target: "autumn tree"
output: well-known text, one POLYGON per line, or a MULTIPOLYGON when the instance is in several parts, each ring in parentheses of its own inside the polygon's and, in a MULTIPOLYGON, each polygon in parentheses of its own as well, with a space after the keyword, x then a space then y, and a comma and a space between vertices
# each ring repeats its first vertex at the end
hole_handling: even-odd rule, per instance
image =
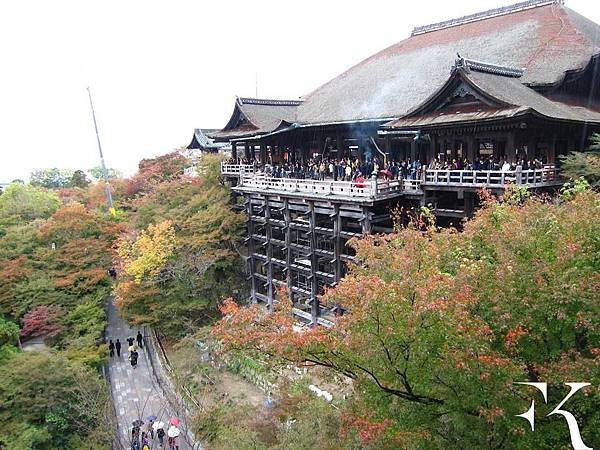
POLYGON ((39 305, 25 314, 22 320, 21 336, 30 336, 53 337, 59 334, 63 329, 60 323, 60 319, 64 313, 61 307, 56 305, 39 305))
MULTIPOLYGON (((222 298, 241 292, 244 285, 241 260, 238 250, 242 237, 243 216, 230 208, 230 190, 220 182, 218 175, 218 158, 208 157, 203 160, 199 178, 191 179, 182 176, 180 161, 177 156, 174 163, 169 159, 168 167, 179 167, 169 172, 147 192, 131 204, 131 219, 132 229, 119 246, 121 273, 117 289, 119 304, 124 312, 135 322, 155 325, 175 337, 194 330, 200 324, 215 317, 216 306, 222 298)), ((154 170, 156 166, 152 164, 143 167, 154 170)))
POLYGON ((528 410, 533 393, 514 381, 543 381, 549 384, 550 400, 555 405, 568 392, 564 382, 583 379, 593 385, 569 407, 578 419, 587 445, 600 441, 600 413, 595 405, 600 404, 600 371, 600 318, 597 294, 600 283, 599 198, 588 190, 556 204, 533 198, 520 202, 497 203, 486 199, 487 205, 460 233, 450 229, 412 226, 392 234, 372 236, 353 242, 360 265, 353 267, 350 274, 322 297, 321 302, 343 304, 349 311, 330 329, 316 327, 298 332, 285 301, 280 300, 281 309, 271 314, 258 306, 241 307, 228 300, 223 306, 224 319, 213 329, 227 351, 240 349, 262 355, 265 362, 319 366, 352 379, 355 387, 354 401, 362 405, 354 414, 357 423, 379 424, 391 448, 556 448, 570 441, 565 421, 553 418, 540 419, 553 407, 537 403, 536 433, 532 433, 527 422, 515 415, 528 410))
MULTIPOLYGON (((88 210, 83 205, 74 203, 59 209, 49 218, 7 228, 6 232, 0 239, 0 313, 19 323, 26 316, 26 323, 37 323, 43 318, 37 313, 50 312, 59 307, 62 313, 53 315, 52 344, 57 348, 64 349, 73 357, 94 366, 101 363, 104 355, 99 345, 105 322, 104 303, 111 290, 107 270, 112 264, 112 245, 121 231, 122 225, 100 213, 88 210)), ((25 335, 36 327, 25 327, 25 335)))
POLYGON ((138 172, 128 180, 128 185, 125 192, 126 196, 133 197, 146 194, 153 191, 154 188, 161 183, 180 180, 183 174, 185 169, 191 165, 191 161, 178 151, 174 151, 163 155, 157 156, 156 158, 144 159, 139 163, 138 172))

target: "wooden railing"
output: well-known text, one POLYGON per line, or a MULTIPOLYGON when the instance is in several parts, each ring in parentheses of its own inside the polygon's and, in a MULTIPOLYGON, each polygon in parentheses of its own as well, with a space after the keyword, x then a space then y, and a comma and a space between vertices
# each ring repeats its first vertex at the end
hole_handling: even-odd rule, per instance
POLYGON ((267 177, 260 175, 253 176, 244 176, 240 177, 240 182, 237 188, 261 191, 282 192, 286 192, 318 196, 339 196, 356 198, 361 199, 371 199, 398 194, 402 192, 402 184, 401 180, 381 180, 371 179, 360 182, 303 179, 277 178, 267 177))
POLYGON ((402 180, 402 187, 404 191, 406 191, 411 192, 409 191, 421 192, 421 187, 422 181, 419 179, 411 179, 407 178, 402 180))
POLYGON ((242 164, 226 163, 224 161, 221 165, 221 175, 239 175, 243 173, 248 174, 252 174, 257 171, 257 167, 252 164, 242 164))
POLYGON ((424 184, 428 185, 437 186, 494 187, 502 188, 511 183, 518 185, 523 185, 532 187, 553 185, 560 183, 560 178, 557 171, 553 166, 548 168, 517 171, 505 171, 483 170, 479 171, 471 170, 436 170, 428 169, 425 171, 424 184))

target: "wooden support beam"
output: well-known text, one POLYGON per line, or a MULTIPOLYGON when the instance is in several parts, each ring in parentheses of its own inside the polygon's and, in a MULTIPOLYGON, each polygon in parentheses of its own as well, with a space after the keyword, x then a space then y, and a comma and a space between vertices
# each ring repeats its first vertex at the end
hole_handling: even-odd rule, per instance
POLYGON ((266 250, 267 260, 266 262, 267 266, 267 290, 268 306, 269 310, 273 311, 273 302, 274 298, 273 287, 273 269, 272 262, 273 248, 271 240, 272 238, 272 226, 270 220, 271 215, 270 213, 271 211, 268 202, 268 197, 265 195, 264 220, 265 218, 265 233, 267 246, 266 250))
POLYGON ((248 270, 250 274, 251 278, 251 302, 256 304, 256 285, 254 257, 255 249, 253 237, 254 231, 254 223, 252 219, 253 213, 252 208, 252 204, 249 200, 247 203, 247 217, 248 239, 248 256, 249 254, 248 263, 248 270))
POLYGON ((316 235, 315 231, 316 225, 316 216, 314 202, 309 202, 309 229, 310 237, 309 235, 310 249, 310 274, 311 272, 310 278, 311 294, 310 298, 311 302, 311 308, 312 324, 316 326, 320 311, 318 297, 318 281, 316 272, 318 267, 318 258, 315 251, 317 247, 316 235))
POLYGON ((339 205, 334 205, 335 213, 333 220, 334 249, 334 257, 333 261, 334 267, 334 281, 337 282, 342 278, 342 264, 341 259, 342 247, 343 243, 341 237, 341 217, 339 213, 339 205))
POLYGON ((361 220, 362 232, 364 234, 370 234, 372 229, 371 219, 369 209, 368 207, 363 207, 363 215, 361 220))
POLYGON ((284 208, 283 213, 284 217, 285 229, 286 267, 286 281, 288 290, 288 294, 293 303, 294 300, 292 286, 292 273, 291 269, 292 259, 292 248, 291 237, 292 229, 290 225, 291 223, 291 212, 289 208, 289 202, 286 198, 284 201, 284 208))

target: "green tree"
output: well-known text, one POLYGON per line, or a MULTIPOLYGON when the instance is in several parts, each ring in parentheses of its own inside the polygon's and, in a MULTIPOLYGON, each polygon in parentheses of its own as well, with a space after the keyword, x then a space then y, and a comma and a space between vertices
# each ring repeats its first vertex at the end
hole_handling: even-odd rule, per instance
POLYGON ((56 188, 67 187, 73 175, 73 171, 69 169, 48 168, 50 169, 39 169, 32 172, 30 176, 30 183, 34 186, 49 188, 56 188))
MULTIPOLYGON (((104 177, 103 171, 101 166, 96 166, 88 170, 88 172, 93 178, 98 179, 103 179, 104 177)), ((119 171, 116 169, 112 168, 108 168, 107 170, 109 179, 122 178, 123 174, 119 171)))
POLYGON ((71 187, 81 188, 85 188, 89 186, 90 182, 87 178, 86 173, 81 170, 78 170, 74 171, 69 181, 68 186, 71 187))
POLYGON ((61 356, 47 353, 22 353, 11 358, 10 363, 0 366, 0 442, 13 443, 17 440, 21 440, 22 447, 12 445, 7 448, 34 448, 38 449, 79 448, 84 442, 87 448, 109 449, 113 439, 111 431, 116 430, 109 392, 106 385, 96 373, 68 360, 61 356))
POLYGON ((600 133, 591 135, 589 147, 583 152, 570 152, 568 155, 560 157, 562 173, 568 177, 575 180, 583 177, 591 186, 596 187, 600 186, 600 133))
POLYGON ((0 234, 4 225, 29 222, 35 219, 42 218, 44 219, 49 217, 60 207, 60 201, 57 195, 38 187, 15 183, 11 183, 3 192, 0 196, 0 234))

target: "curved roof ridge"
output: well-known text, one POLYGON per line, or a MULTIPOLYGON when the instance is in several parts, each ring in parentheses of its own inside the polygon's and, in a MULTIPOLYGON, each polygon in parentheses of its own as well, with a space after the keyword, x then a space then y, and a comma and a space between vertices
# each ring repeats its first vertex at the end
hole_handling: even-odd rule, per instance
POLYGON ((417 27, 414 28, 411 34, 413 36, 455 26, 499 16, 537 7, 555 3, 564 4, 564 0, 529 0, 510 5, 492 9, 444 21, 417 27))
POLYGON ((276 106, 297 106, 301 104, 303 100, 296 100, 274 99, 253 98, 249 97, 238 97, 239 104, 251 104, 255 105, 276 106))

